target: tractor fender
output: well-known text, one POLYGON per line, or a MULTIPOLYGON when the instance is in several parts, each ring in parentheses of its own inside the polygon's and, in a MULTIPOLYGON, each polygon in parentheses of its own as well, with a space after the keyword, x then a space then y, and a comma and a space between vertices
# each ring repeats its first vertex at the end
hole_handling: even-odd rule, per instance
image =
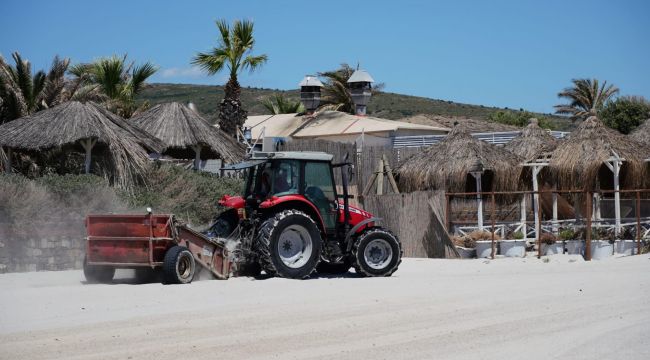
POLYGON ((377 223, 381 221, 383 219, 376 217, 372 217, 367 219, 366 219, 358 223, 348 231, 345 238, 345 242, 347 246, 347 252, 350 252, 352 248, 353 243, 352 240, 352 236, 362 227, 370 223, 377 223))
POLYGON ((302 195, 290 195, 279 197, 273 196, 259 204, 260 209, 270 210, 275 208, 284 209, 297 208, 305 212, 309 215, 312 216, 318 227, 321 232, 325 233, 324 221, 315 205, 313 204, 302 195))

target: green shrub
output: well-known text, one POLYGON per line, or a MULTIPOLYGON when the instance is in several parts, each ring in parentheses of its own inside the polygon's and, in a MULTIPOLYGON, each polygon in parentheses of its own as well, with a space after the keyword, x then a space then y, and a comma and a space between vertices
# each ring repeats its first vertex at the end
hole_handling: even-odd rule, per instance
POLYGON ((513 235, 512 235, 514 239, 519 240, 524 239, 524 234, 520 231, 513 233, 513 235))
POLYGON ((564 229, 559 232, 559 238, 563 240, 575 240, 578 238, 576 237, 577 233, 572 229, 564 229))

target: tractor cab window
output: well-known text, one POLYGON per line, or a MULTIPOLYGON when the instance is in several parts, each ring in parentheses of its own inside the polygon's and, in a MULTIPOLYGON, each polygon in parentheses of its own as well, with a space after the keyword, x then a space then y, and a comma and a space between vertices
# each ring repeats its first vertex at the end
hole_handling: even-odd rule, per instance
POLYGON ((338 207, 335 194, 332 176, 331 168, 329 164, 324 162, 307 162, 305 165, 305 195, 318 209, 324 221, 327 228, 334 228, 336 224, 336 217, 338 214, 338 207))
POLYGON ((259 184, 258 193, 261 197, 280 196, 299 193, 299 162, 294 160, 283 160, 281 161, 268 162, 258 168, 257 175, 259 184))

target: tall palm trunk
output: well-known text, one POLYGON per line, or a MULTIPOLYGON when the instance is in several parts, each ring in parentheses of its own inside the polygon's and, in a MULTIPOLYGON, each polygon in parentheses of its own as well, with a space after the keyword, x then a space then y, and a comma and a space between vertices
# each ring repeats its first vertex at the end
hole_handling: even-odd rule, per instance
POLYGON ((234 137, 237 137, 237 131, 242 127, 247 116, 247 111, 243 109, 242 104, 240 99, 241 89, 236 77, 231 76, 225 87, 225 95, 223 100, 221 101, 219 109, 219 127, 228 134, 234 137))

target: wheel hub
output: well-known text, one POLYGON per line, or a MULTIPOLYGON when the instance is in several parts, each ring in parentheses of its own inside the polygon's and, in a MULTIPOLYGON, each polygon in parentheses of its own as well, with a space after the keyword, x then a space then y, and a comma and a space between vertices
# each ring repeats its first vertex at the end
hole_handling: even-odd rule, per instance
POLYGON ((393 252, 391 246, 386 240, 382 239, 374 239, 368 243, 364 251, 364 259, 367 264, 372 268, 377 270, 382 269, 389 265, 391 261, 393 256, 393 252))
POLYGON ((291 268, 299 268, 303 266, 308 262, 312 252, 312 239, 307 229, 300 225, 290 225, 281 233, 278 243, 278 253, 281 261, 287 266, 291 268))

